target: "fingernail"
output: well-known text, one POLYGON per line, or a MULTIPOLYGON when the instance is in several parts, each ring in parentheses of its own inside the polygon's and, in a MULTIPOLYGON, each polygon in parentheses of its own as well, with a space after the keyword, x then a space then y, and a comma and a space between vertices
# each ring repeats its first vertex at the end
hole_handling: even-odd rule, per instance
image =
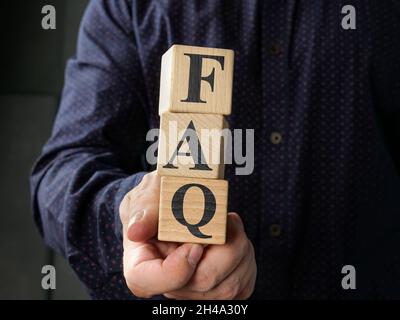
POLYGON ((191 247, 187 260, 188 259, 189 264, 194 267, 197 266, 197 265, 199 261, 202 256, 203 252, 203 248, 201 245, 195 244, 191 247))
POLYGON ((135 212, 131 218, 129 222, 128 227, 129 228, 134 224, 141 220, 144 216, 144 210, 140 210, 140 211, 135 212))

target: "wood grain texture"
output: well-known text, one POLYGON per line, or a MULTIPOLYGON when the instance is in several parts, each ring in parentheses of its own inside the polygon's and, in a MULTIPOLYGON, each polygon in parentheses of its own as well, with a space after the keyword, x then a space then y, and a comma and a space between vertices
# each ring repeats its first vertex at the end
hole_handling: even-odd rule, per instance
POLYGON ((226 237, 227 205, 228 191, 228 182, 224 180, 198 179, 177 177, 161 177, 161 184, 158 235, 158 240, 163 241, 179 242, 213 244, 224 244, 226 237), (199 224, 205 216, 205 207, 214 212, 211 219, 205 224, 198 227, 198 231, 203 235, 208 236, 208 238, 200 238, 192 233, 187 226, 189 224, 195 226, 199 224), (177 195, 184 199, 182 208, 183 214, 183 220, 173 212, 173 206, 179 206, 181 203, 176 201, 177 195), (207 198, 205 194, 198 186, 202 186, 211 192, 215 200, 215 211, 212 201, 206 201, 207 198), (188 185, 193 185, 185 191, 178 194, 181 188, 188 185))
POLYGON ((159 143, 158 150, 157 171, 160 176, 176 176, 193 177, 211 179, 223 179, 224 175, 224 147, 223 130, 229 126, 222 115, 185 113, 167 113, 161 114, 159 143), (196 145, 188 143, 188 140, 196 138, 198 142, 196 145), (195 137, 187 135, 187 128, 195 128, 190 131, 195 137), (200 146, 203 157, 198 158, 198 146, 200 146), (175 155, 179 146, 180 155, 175 155), (203 166, 196 166, 195 163, 201 163, 203 166), (167 163, 173 163, 173 168, 167 163))
POLYGON ((179 45, 174 45, 162 56, 161 76, 159 106, 159 114, 166 112, 205 113, 228 115, 231 113, 234 58, 234 54, 233 50, 179 45), (200 98, 206 103, 192 102, 185 102, 188 96, 190 80, 190 71, 191 61, 190 54, 199 54, 203 55, 223 57, 223 70, 221 64, 214 59, 210 58, 202 59, 201 74, 204 77, 210 76, 214 69, 213 91, 209 83, 204 80, 200 81, 200 98))

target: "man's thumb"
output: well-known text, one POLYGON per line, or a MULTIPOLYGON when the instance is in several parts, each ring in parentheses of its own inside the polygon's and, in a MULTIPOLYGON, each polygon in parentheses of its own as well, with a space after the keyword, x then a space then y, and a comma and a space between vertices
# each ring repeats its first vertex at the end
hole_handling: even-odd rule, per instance
POLYGON ((127 236, 129 240, 136 242, 141 242, 146 241, 156 235, 158 227, 158 212, 152 212, 155 210, 141 210, 134 213, 130 219, 128 224, 127 231, 127 236))

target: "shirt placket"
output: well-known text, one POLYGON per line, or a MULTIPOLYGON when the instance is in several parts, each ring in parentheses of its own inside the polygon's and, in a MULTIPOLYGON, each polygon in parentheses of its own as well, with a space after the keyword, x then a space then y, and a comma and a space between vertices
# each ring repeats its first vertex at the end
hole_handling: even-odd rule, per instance
MULTIPOLYGON (((260 254, 271 255, 266 260, 275 261, 276 269, 280 268, 285 261, 285 231, 290 211, 285 200, 285 194, 287 183, 287 140, 286 142, 288 111, 288 99, 287 52, 288 16, 290 8, 290 1, 279 0, 263 1, 262 14, 262 27, 261 40, 262 66, 263 128, 262 133, 266 141, 260 150, 263 154, 263 174, 264 178, 263 189, 263 203, 266 213, 262 218, 262 246, 267 249, 260 254)), ((272 265, 268 270, 262 271, 260 276, 270 283, 274 279, 269 279, 276 270, 272 265)))

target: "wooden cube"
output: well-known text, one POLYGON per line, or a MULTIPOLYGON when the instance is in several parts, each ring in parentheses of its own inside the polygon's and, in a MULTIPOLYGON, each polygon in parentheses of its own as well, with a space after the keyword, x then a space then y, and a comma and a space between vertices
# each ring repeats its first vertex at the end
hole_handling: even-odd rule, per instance
POLYGON ((207 113, 229 115, 231 111, 234 58, 234 52, 231 50, 180 45, 174 45, 162 57, 159 106, 159 114, 166 112, 207 113))
POLYGON ((158 235, 158 240, 163 241, 195 243, 214 244, 224 244, 226 235, 228 185, 227 181, 223 180, 199 179, 176 177, 162 177, 161 182, 158 235))
POLYGON ((161 115, 160 133, 159 138, 157 173, 161 176, 176 176, 193 177, 209 179, 222 179, 224 176, 224 129, 228 127, 227 123, 222 115, 208 114, 182 113, 170 113, 168 112, 161 115))

